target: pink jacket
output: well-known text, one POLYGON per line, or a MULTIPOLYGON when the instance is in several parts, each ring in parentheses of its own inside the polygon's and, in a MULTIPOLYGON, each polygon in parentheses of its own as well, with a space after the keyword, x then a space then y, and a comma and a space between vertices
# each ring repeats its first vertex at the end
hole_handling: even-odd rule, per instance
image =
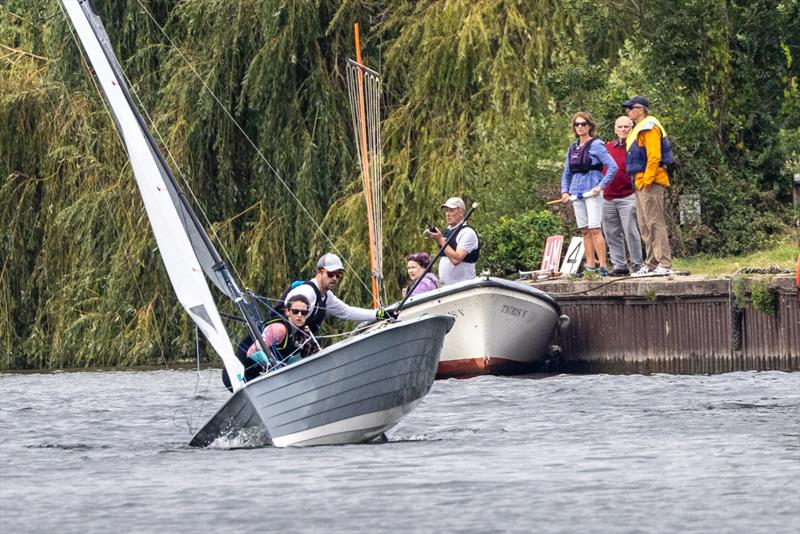
POLYGON ((438 280, 435 275, 431 273, 427 273, 423 279, 419 283, 411 295, 417 295, 439 288, 438 280))

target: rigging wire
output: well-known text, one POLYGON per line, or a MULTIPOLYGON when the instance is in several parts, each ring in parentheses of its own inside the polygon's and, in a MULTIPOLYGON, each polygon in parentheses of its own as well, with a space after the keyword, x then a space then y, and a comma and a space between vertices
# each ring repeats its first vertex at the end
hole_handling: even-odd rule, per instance
POLYGON ((208 398, 212 373, 208 373, 208 377, 202 394, 199 393, 201 380, 203 379, 200 366, 200 334, 199 327, 195 325, 196 368, 194 389, 190 399, 195 402, 187 403, 189 409, 176 408, 173 413, 172 420, 173 425, 177 428, 185 428, 182 424, 178 425, 178 413, 183 411, 184 421, 190 435, 195 434, 199 428, 205 403, 208 398))
POLYGON ((150 128, 155 134, 172 165, 171 168, 176 170, 182 182, 183 187, 192 197, 196 211, 199 211, 205 223, 205 227, 214 239, 215 245, 221 249, 222 254, 226 260, 226 266, 232 270, 238 280, 242 280, 242 277, 231 260, 231 257, 226 248, 223 241, 218 236, 202 204, 195 194, 189 183, 188 178, 172 153, 166 141, 157 128, 155 122, 148 112, 142 100, 134 89, 130 79, 120 64, 119 69, 129 89, 130 94, 136 99, 139 108, 149 124, 150 128))
MULTIPOLYGON (((194 66, 179 48, 150 12, 141 0, 136 0, 143 11, 150 19, 189 68, 204 88, 253 149, 259 157, 266 165, 309 219, 335 252, 341 257, 341 253, 332 240, 325 232, 313 216, 298 198, 292 189, 285 181, 242 127, 236 120, 220 99, 209 86, 194 66)), ((368 286, 349 262, 345 258, 344 262, 364 288, 369 290, 368 286)), ((223 247, 223 253, 230 264, 230 258, 223 247)), ((196 203, 198 199, 192 194, 196 203)), ((237 276, 241 281, 241 277, 237 272, 237 276)), ((206 224, 209 224, 205 214, 206 224)))
POLYGON ((379 74, 360 63, 360 55, 357 24, 355 28, 356 40, 356 51, 359 61, 348 60, 346 66, 348 94, 358 163, 361 170, 368 222, 374 303, 376 307, 385 299, 385 290, 383 284, 383 250, 382 148, 380 130, 380 110, 381 82, 379 74))
MULTIPOLYGON (((205 389, 202 395, 199 395, 200 399, 199 407, 195 402, 196 410, 196 418, 194 409, 190 410, 187 417, 187 423, 190 433, 194 434, 199 427, 205 402, 210 385, 211 373, 209 373, 205 389)), ((195 323, 195 338, 196 360, 196 377, 194 391, 192 397, 194 399, 198 399, 199 384, 202 378, 201 372, 200 335, 199 326, 195 323)))

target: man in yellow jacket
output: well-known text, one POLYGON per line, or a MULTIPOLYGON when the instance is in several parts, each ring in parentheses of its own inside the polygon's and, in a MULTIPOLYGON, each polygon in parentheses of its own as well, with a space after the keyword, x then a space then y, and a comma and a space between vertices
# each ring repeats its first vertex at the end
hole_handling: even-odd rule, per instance
POLYGON ((626 172, 635 182, 637 202, 637 219, 646 251, 645 266, 631 275, 635 276, 672 274, 671 249, 666 227, 664 205, 665 190, 670 184, 665 166, 674 161, 664 128, 656 118, 649 115, 649 102, 644 96, 634 96, 622 104, 628 117, 636 124, 626 139, 626 172))

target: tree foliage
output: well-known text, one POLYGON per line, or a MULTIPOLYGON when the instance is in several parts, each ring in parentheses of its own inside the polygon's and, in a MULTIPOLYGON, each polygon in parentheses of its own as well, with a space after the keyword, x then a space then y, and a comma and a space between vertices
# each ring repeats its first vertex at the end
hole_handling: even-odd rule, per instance
MULTIPOLYGON (((670 234, 677 253, 739 253, 753 250, 785 230, 790 219, 791 175, 800 172, 800 95, 797 88, 800 13, 794 0, 688 0, 651 2, 598 0, 426 0, 401 2, 380 0, 241 0, 126 0, 96 3, 130 83, 171 165, 244 285, 266 295, 278 295, 289 281, 310 275, 316 256, 329 249, 339 252, 351 267, 341 289, 346 301, 367 304, 369 287, 366 217, 350 123, 344 75, 344 59, 354 55, 352 22, 360 21, 365 63, 381 72, 384 82, 383 128, 385 261, 387 294, 396 297, 405 280, 403 256, 414 250, 435 251, 421 233, 428 223, 442 224, 441 201, 454 194, 481 203, 472 220, 484 240, 480 267, 508 273, 537 267, 547 232, 573 231, 571 218, 541 211, 545 200, 556 197, 564 152, 570 140, 569 118, 578 109, 593 112, 601 137, 610 138, 622 99, 644 93, 674 141, 679 170, 669 194, 670 234), (703 215, 700 223, 679 224, 678 200, 686 192, 701 196, 703 215)), ((0 142, 0 368, 47 368, 168 362, 192 354, 195 330, 172 294, 121 143, 56 1, 9 0, 0 7, 0 142)))

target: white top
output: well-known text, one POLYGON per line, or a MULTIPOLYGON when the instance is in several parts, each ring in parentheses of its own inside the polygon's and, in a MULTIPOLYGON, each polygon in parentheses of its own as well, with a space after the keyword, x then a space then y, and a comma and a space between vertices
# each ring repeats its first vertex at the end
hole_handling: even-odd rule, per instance
MULTIPOLYGON (((447 285, 456 283, 474 278, 476 275, 475 263, 468 263, 463 261, 455 267, 445 254, 440 261, 439 266, 439 280, 442 285, 447 285)), ((468 253, 477 249, 479 245, 478 237, 475 231, 469 226, 464 226, 455 239, 455 249, 461 248, 466 249, 468 253)))
MULTIPOLYGON (((326 313, 337 318, 359 322, 372 320, 376 319, 376 311, 373 309, 369 309, 350 306, 341 301, 331 290, 327 290, 326 313)), ((302 295, 308 299, 310 313, 313 314, 316 310, 316 292, 307 284, 302 284, 290 291, 287 295, 285 301, 287 301, 294 295, 302 295)), ((310 281, 319 288, 316 278, 310 281)))

